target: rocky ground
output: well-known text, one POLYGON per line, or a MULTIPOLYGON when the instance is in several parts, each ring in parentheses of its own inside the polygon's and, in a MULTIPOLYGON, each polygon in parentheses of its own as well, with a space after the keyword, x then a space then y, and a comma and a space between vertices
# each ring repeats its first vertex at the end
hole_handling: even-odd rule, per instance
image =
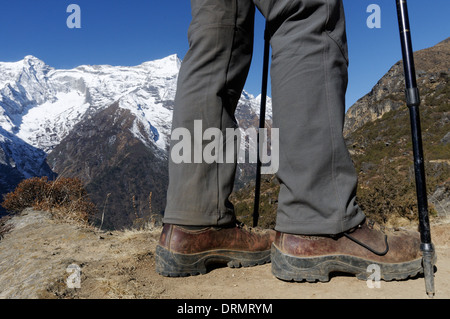
MULTIPOLYGON (((213 269, 205 275, 185 278, 167 278, 159 276, 154 270, 154 253, 161 229, 157 227, 139 231, 135 230, 111 232, 102 232, 93 228, 52 220, 49 213, 31 210, 26 211, 0 223, 0 298, 91 299, 132 298, 161 299, 236 299, 322 299, 426 299, 423 276, 405 281, 381 282, 379 288, 368 288, 366 281, 360 281, 353 277, 337 273, 328 283, 291 283, 278 280, 271 273, 270 264, 249 268, 232 269, 224 267, 213 269), (81 280, 77 289, 76 277, 78 269, 81 280)), ((432 234, 438 257, 435 281, 437 299, 450 299, 450 223, 446 221, 433 221, 432 234)))

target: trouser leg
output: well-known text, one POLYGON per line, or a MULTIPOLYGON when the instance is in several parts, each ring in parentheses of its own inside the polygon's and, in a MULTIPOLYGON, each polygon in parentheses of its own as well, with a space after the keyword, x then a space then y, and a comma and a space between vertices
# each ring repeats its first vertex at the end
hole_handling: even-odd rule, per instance
MULTIPOLYGON (((191 133, 191 163, 178 163, 173 157, 181 154, 172 154, 174 149, 179 150, 178 143, 186 141, 172 139, 169 156, 169 182, 166 207, 163 222, 186 225, 225 225, 235 220, 233 207, 228 198, 233 188, 236 163, 207 163, 202 159, 194 158, 197 145, 193 141, 195 134, 194 123, 201 124, 202 133, 209 128, 219 128, 225 138, 226 128, 238 128, 234 113, 246 79, 251 60, 253 41, 254 6, 252 0, 191 0, 192 20, 188 31, 189 49, 182 63, 179 76, 173 116, 172 129, 184 128, 191 133)), ((205 140, 201 146, 212 142, 205 140)), ((185 147, 184 152, 188 151, 185 147)))
POLYGON ((279 169, 277 174, 280 184, 276 230, 296 234, 337 234, 357 225, 364 219, 364 215, 355 202, 357 181, 357 176, 342 135, 345 107, 345 94, 347 83, 347 50, 344 14, 341 0, 255 0, 255 3, 269 21, 272 50, 271 78, 272 88, 273 127, 279 128, 279 169))

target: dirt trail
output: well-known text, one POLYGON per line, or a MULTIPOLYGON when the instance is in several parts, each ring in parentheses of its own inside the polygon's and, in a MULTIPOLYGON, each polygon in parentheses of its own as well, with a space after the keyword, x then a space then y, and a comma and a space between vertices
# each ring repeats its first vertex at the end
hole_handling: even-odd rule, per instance
MULTIPOLYGON (((58 222, 51 219, 48 213, 28 210, 21 214, 13 217, 4 226, 14 226, 0 241, 0 298, 81 298, 85 299, 128 298, 172 299, 237 299, 295 299, 299 298, 356 299, 409 299, 413 298, 426 299, 423 277, 405 281, 381 282, 381 287, 369 289, 365 282, 350 276, 336 275, 327 283, 291 283, 278 280, 271 273, 270 264, 249 268, 231 269, 226 267, 214 269, 205 275, 185 278, 166 278, 154 273, 154 253, 161 228, 157 228, 141 231, 102 232, 72 224, 58 222), (68 277, 74 278, 76 272, 67 272, 68 265, 76 265, 81 271, 80 288, 69 288, 67 283, 68 277)), ((435 277, 436 298, 450 299, 450 222, 433 223, 432 234, 438 256, 437 265, 438 270, 435 277)), ((76 281, 68 281, 76 286, 76 281)))

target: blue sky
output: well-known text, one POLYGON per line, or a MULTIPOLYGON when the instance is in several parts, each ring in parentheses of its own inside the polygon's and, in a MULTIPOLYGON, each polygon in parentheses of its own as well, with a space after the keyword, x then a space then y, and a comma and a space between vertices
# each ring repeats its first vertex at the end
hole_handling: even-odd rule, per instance
MULTIPOLYGON (((2 0, 0 15, 0 61, 17 61, 30 54, 36 56, 54 68, 71 68, 85 64, 137 65, 145 61, 162 58, 175 53, 182 59, 188 48, 186 36, 190 18, 190 0, 16 0, 12 1, 2 0), (66 24, 67 17, 71 14, 65 11, 71 3, 80 5, 81 13, 81 29, 69 29, 66 24)), ((343 0, 346 13, 350 63, 349 70, 349 85, 347 93, 347 106, 351 105, 359 98, 366 94, 401 56, 395 0, 343 0), (366 21, 370 14, 366 10, 370 4, 378 4, 381 9, 381 28, 371 29, 367 27, 366 21)), ((450 0, 408 0, 414 51, 430 47, 450 36, 450 26, 449 22, 450 0)), ((264 19, 258 12, 256 16, 255 33, 254 58, 245 89, 250 93, 256 95, 260 93, 263 46, 264 19)))

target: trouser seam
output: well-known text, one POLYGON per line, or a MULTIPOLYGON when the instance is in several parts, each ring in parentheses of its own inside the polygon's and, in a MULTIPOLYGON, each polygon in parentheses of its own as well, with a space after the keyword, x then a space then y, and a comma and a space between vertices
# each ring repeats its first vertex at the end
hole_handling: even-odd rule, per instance
MULTIPOLYGON (((326 100, 327 106, 327 113, 328 117, 329 127, 330 140, 332 149, 331 156, 331 172, 332 178, 333 188, 335 192, 336 199, 339 203, 340 211, 339 211, 341 228, 343 228, 344 224, 343 218, 345 217, 342 198, 339 193, 336 183, 335 165, 336 155, 335 145, 336 143, 334 134, 336 133, 332 124, 330 111, 331 103, 329 93, 329 82, 328 73, 326 65, 328 61, 328 57, 327 50, 330 47, 326 44, 328 37, 325 32, 321 34, 324 42, 323 51, 322 58, 323 56, 323 66, 325 78, 325 84, 324 82, 326 100)), ((327 22, 329 18, 329 7, 327 1, 327 22)))
MULTIPOLYGON (((232 37, 228 60, 224 80, 224 91, 227 92, 228 80, 228 76, 230 68, 234 47, 236 35, 236 30, 238 14, 238 1, 236 0, 234 2, 235 7, 235 11, 233 31, 233 37, 232 37)), ((216 207, 218 219, 223 218, 219 208, 220 198, 220 186, 221 184, 219 163, 216 163, 216 177, 217 185, 216 183, 217 191, 217 196, 216 207)), ((222 100, 222 109, 220 115, 220 131, 224 130, 223 129, 223 116, 225 109, 222 100)))

